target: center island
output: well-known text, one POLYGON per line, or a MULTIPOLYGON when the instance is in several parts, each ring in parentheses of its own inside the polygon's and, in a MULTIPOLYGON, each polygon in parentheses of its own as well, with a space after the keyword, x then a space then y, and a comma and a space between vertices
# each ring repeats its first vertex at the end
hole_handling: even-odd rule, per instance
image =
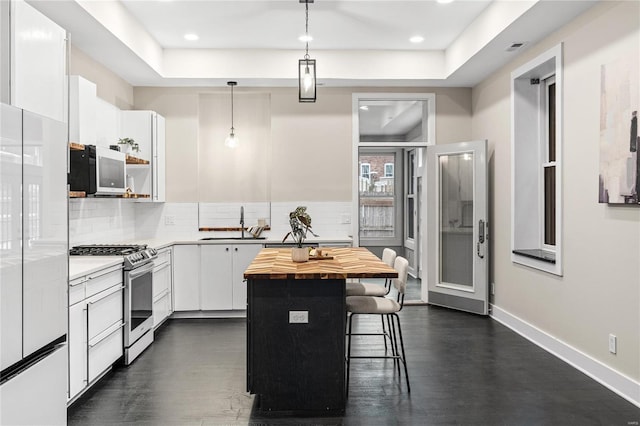
POLYGON ((259 409, 263 411, 287 411, 311 414, 343 412, 345 407, 345 326, 346 321, 345 284, 347 279, 374 278, 396 278, 398 273, 365 248, 342 247, 338 248, 322 247, 325 258, 299 263, 291 261, 291 248, 263 248, 244 273, 247 285, 247 391, 257 395, 259 409))

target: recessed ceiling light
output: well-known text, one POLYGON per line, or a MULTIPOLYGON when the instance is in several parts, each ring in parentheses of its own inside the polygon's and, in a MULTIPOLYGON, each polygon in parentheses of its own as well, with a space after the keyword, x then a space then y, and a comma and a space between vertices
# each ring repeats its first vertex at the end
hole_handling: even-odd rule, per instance
POLYGON ((361 110, 368 111, 369 109, 369 107, 367 105, 363 105, 358 108, 361 110))
POLYGON ((420 43, 424 41, 424 37, 416 35, 416 36, 411 37, 409 40, 413 43, 420 43))
POLYGON ((455 0, 437 0, 437 2, 441 4, 445 4, 453 2, 455 0))
POLYGON ((184 38, 189 41, 195 41, 199 40, 199 36, 197 34, 191 33, 189 33, 184 35, 184 38))
POLYGON ((298 39, 299 41, 304 42, 309 42, 313 40, 313 37, 309 35, 301 35, 298 39))

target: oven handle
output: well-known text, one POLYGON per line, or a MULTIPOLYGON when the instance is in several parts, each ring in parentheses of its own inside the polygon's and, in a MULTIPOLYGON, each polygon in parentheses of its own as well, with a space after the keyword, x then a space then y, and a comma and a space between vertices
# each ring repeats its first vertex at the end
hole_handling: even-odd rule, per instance
POLYGON ((134 279, 147 273, 152 272, 154 267, 154 262, 150 262, 142 266, 129 271, 128 272, 128 278, 130 279, 134 279))

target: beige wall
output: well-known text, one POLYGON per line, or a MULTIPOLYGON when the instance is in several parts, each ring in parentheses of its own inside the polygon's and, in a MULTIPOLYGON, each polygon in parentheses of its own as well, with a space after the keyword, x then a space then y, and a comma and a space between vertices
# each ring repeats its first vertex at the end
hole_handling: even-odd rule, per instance
POLYGON ((490 145, 490 176, 493 240, 492 275, 495 285, 495 305, 603 363, 637 381, 640 375, 640 208, 598 205, 600 83, 602 65, 612 62, 624 55, 640 55, 640 2, 602 2, 539 44, 474 88, 472 92, 473 115, 472 130, 473 138, 488 138, 490 145), (510 181, 510 72, 560 42, 564 43, 563 171, 563 233, 564 277, 559 277, 514 264, 510 260, 510 181), (608 333, 618 336, 618 354, 608 353, 608 333))
MULTIPOLYGON (((257 92, 271 94, 271 201, 351 201, 352 145, 352 94, 367 92, 419 92, 436 94, 436 137, 439 144, 467 140, 471 137, 471 89, 461 88, 372 89, 368 88, 318 88, 318 101, 314 104, 299 103, 297 99, 297 88, 244 88, 240 85, 234 90, 237 94, 257 92)), ((227 92, 229 88, 183 88, 135 87, 135 109, 153 109, 166 118, 167 162, 167 202, 192 202, 198 200, 197 181, 198 147, 198 94, 227 92)), ((237 131, 240 136, 243 129, 238 127, 237 131)))
POLYGON ((110 70, 86 55, 77 48, 72 46, 70 57, 70 75, 79 75, 90 81, 94 82, 97 86, 97 96, 107 102, 123 110, 132 109, 133 103, 133 87, 110 70))

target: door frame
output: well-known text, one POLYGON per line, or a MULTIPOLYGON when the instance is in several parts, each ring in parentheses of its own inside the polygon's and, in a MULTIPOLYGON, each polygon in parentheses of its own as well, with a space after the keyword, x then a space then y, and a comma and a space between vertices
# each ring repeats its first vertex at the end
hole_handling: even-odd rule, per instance
MULTIPOLYGON (((359 170, 358 164, 359 148, 364 147, 397 148, 417 148, 431 146, 436 144, 436 130, 435 126, 436 108, 436 93, 394 93, 374 92, 352 93, 352 202, 351 217, 353 246, 357 248, 360 244, 359 237, 359 170), (368 100, 409 100, 424 101, 427 106, 423 114, 423 130, 427 137, 426 142, 395 142, 391 143, 375 142, 360 142, 359 127, 359 102, 368 100)), ((426 221, 426 214, 423 210, 420 214, 420 220, 424 227, 426 221)), ((426 157, 426 148, 422 154, 426 157)), ((404 192, 402 197, 404 201, 404 192)))

